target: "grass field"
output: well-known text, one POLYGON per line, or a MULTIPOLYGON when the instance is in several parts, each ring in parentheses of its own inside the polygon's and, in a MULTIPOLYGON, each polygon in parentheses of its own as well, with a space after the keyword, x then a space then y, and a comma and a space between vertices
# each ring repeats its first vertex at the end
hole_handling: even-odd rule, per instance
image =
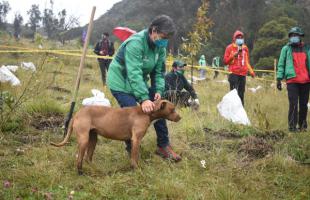
MULTIPOLYGON (((85 176, 78 176, 75 165, 76 147, 75 137, 71 137, 71 143, 61 148, 51 147, 48 142, 62 140, 63 133, 61 128, 64 117, 69 108, 80 58, 56 55, 36 54, 14 54, 2 54, 0 61, 1 65, 19 65, 21 61, 32 62, 39 68, 35 74, 21 69, 16 73, 22 82, 21 86, 14 88, 6 84, 1 84, 1 91, 12 100, 7 100, 1 113, 0 152, 0 199, 146 199, 301 199, 310 199, 310 132, 292 133, 287 132, 287 117, 288 103, 286 91, 278 92, 271 87, 271 83, 248 78, 246 87, 256 87, 260 85, 264 88, 255 93, 246 90, 245 101, 245 108, 252 124, 251 127, 235 125, 219 116, 216 106, 229 90, 228 84, 216 82, 227 78, 222 74, 215 80, 211 80, 212 74, 208 74, 208 80, 195 85, 201 104, 200 110, 196 112, 186 108, 177 109, 183 119, 178 123, 168 123, 172 145, 177 153, 181 154, 183 160, 177 164, 162 159, 155 154, 156 140, 154 129, 150 127, 146 136, 143 140, 140 151, 139 169, 133 171, 130 167, 130 163, 122 142, 108 140, 100 137, 92 164, 83 164, 85 176), (205 167, 200 163, 205 159, 205 167)), ((87 59, 78 97, 77 108, 81 106, 81 100, 86 97, 90 97, 92 87, 103 90, 114 106, 117 106, 108 89, 102 87, 98 65, 95 59, 87 59)), ((18 43, 8 40, 6 44, 27 47, 35 45, 24 41, 18 43)))

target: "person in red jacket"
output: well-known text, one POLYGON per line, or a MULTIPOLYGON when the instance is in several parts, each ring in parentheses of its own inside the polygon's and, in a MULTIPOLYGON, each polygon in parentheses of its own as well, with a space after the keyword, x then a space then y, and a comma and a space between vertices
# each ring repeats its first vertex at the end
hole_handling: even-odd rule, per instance
POLYGON ((307 117, 308 109, 307 104, 309 99, 310 81, 310 46, 304 43, 302 39, 304 37, 304 33, 300 27, 292 27, 288 34, 289 42, 282 48, 277 68, 277 86, 278 90, 282 90, 282 85, 281 80, 284 79, 286 80, 288 94, 289 106, 288 119, 289 131, 296 132, 299 128, 300 131, 306 131, 307 127, 307 117), (296 127, 298 121, 298 129, 296 127))
POLYGON ((238 93, 238 94, 244 106, 244 96, 246 80, 246 76, 248 72, 249 72, 252 77, 255 77, 255 74, 250 64, 249 59, 249 51, 247 46, 245 45, 244 40, 244 34, 240 31, 237 30, 234 34, 233 37, 233 42, 229 45, 226 48, 223 61, 224 61, 224 64, 229 66, 229 70, 232 74, 229 74, 228 80, 230 84, 230 90, 237 89, 238 93))

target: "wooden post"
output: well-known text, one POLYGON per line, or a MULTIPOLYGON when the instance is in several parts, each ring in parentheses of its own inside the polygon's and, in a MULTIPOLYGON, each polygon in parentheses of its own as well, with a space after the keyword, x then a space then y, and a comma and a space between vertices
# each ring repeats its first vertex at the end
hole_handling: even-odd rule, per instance
POLYGON ((274 78, 275 88, 274 86, 275 93, 277 90, 277 72, 276 74, 277 66, 277 59, 274 59, 274 78))
POLYGON ((64 132, 64 137, 67 133, 67 131, 70 120, 71 120, 75 105, 79 88, 80 84, 81 77, 84 65, 86 55, 89 41, 90 38, 93 25, 93 21, 95 13, 96 8, 95 5, 92 9, 92 11, 89 24, 88 26, 87 33, 83 48, 82 57, 81 56, 80 64, 77 77, 74 91, 71 102, 70 110, 65 120, 65 124, 64 122, 65 127, 64 132))

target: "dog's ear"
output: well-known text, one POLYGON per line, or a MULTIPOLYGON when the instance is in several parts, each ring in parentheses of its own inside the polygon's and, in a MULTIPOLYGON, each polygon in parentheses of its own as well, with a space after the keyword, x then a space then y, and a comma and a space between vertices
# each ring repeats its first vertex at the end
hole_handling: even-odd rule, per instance
POLYGON ((154 102, 155 104, 155 111, 161 110, 165 109, 167 102, 166 100, 159 100, 154 102))
POLYGON ((165 108, 167 104, 167 102, 166 101, 162 101, 160 104, 160 108, 161 110, 165 109, 165 108))

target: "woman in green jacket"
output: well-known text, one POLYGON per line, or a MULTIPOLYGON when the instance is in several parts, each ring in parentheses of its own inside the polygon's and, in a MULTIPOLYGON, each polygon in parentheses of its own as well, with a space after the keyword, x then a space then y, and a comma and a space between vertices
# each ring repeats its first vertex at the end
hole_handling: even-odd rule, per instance
POLYGON ((298 122, 298 127, 300 131, 305 131, 307 128, 307 115, 308 109, 307 104, 309 99, 310 77, 310 51, 309 46, 304 44, 301 38, 305 36, 301 28, 297 27, 293 27, 289 32, 289 43, 282 48, 278 64, 277 73, 277 89, 282 90, 281 80, 284 79, 286 80, 288 95, 289 102, 289 106, 288 121, 289 131, 296 132, 297 128, 296 127, 298 122))
MULTIPOLYGON (((153 100, 161 99, 164 91, 164 77, 166 53, 166 48, 168 43, 168 39, 175 33, 175 26, 173 20, 168 16, 164 15, 160 15, 153 20, 148 29, 143 30, 138 33, 133 35, 122 43, 116 55, 112 61, 109 67, 107 83, 113 95, 116 99, 121 107, 137 106, 137 101, 141 105, 143 112, 148 113, 153 111, 155 107, 153 100), (149 78, 151 84, 149 88, 149 78)), ((165 119, 161 119, 153 124, 156 131, 158 148, 156 153, 165 158, 180 162, 181 157, 172 150, 169 141, 167 125, 165 119)), ((129 153, 131 151, 131 140, 126 141, 126 149, 129 153)))

